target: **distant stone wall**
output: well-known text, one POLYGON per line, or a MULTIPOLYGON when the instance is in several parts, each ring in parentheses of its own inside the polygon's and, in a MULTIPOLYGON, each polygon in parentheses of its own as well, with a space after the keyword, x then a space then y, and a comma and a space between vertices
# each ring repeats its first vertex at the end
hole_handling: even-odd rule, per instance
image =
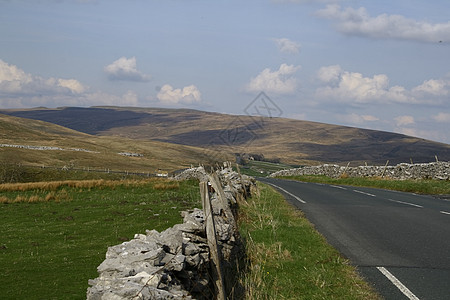
MULTIPOLYGON (((216 292, 212 277, 210 250, 206 236, 204 211, 198 209, 188 212, 183 212, 184 219, 183 224, 178 224, 160 233, 154 230, 147 230, 145 234, 136 234, 133 240, 108 248, 105 260, 98 267, 99 277, 88 282, 90 286, 87 291, 87 299, 95 300, 100 299, 214 299, 216 292)), ((225 290, 227 298, 238 299, 239 287, 236 276, 238 273, 236 264, 241 260, 245 254, 234 217, 227 215, 227 211, 235 211, 237 199, 246 195, 255 181, 246 176, 240 176, 228 167, 216 172, 220 180, 224 194, 229 206, 225 211, 219 202, 217 193, 212 191, 210 196, 214 219, 216 224, 216 233, 222 261, 223 276, 225 280, 225 290)), ((209 177, 203 167, 188 169, 177 177, 183 179, 195 177, 203 181, 209 177)))
POLYGON ((76 151, 81 152, 96 153, 100 153, 98 152, 80 148, 64 148, 49 146, 40 146, 24 145, 4 144, 0 144, 0 147, 4 147, 15 148, 32 150, 47 151, 76 151))
POLYGON ((349 167, 327 164, 316 166, 309 166, 293 169, 278 171, 270 175, 271 177, 282 176, 318 175, 323 175, 335 178, 341 177, 343 175, 351 177, 384 177, 401 180, 412 179, 414 180, 419 179, 450 180, 450 162, 434 162, 430 163, 411 164, 403 163, 394 166, 367 166, 349 167))

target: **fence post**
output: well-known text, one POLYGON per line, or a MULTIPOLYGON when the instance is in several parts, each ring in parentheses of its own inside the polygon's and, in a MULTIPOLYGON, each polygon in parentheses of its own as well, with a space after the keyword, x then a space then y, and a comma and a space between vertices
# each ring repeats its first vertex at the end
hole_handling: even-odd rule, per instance
POLYGON ((386 171, 387 167, 389 163, 389 160, 387 160, 386 165, 385 163, 384 169, 381 176, 383 178, 386 171))
POLYGON ((213 174, 208 175, 208 177, 214 190, 221 205, 221 209, 225 212, 226 217, 230 220, 233 225, 234 223, 234 217, 231 210, 224 192, 217 174, 215 173, 211 173, 213 174))
POLYGON ((221 268, 221 263, 220 254, 218 248, 217 240, 214 221, 212 209, 207 186, 207 182, 200 182, 200 190, 203 207, 205 218, 205 223, 207 239, 210 250, 211 261, 212 265, 212 276, 216 288, 217 300, 225 300, 225 292, 224 285, 221 268))

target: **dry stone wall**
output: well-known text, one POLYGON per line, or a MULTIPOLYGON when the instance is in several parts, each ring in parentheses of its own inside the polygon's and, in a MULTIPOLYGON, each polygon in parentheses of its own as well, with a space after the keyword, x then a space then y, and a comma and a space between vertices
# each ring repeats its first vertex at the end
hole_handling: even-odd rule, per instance
POLYGON ((351 177, 384 177, 402 180, 411 179, 415 180, 420 179, 450 180, 450 162, 433 162, 429 163, 411 164, 403 163, 392 166, 367 166, 349 167, 327 164, 316 166, 309 166, 293 169, 278 171, 270 175, 271 177, 282 176, 316 175, 323 175, 335 178, 341 177, 343 175, 351 177))
MULTIPOLYGON (((154 230, 147 230, 145 234, 136 234, 132 240, 108 248, 105 259, 97 268, 100 277, 89 281, 90 286, 87 291, 87 299, 93 300, 102 299, 214 299, 216 291, 212 278, 210 251, 205 230, 205 218, 203 210, 195 209, 189 212, 183 212, 184 222, 160 233, 154 230)), ((226 280, 224 289, 227 297, 238 298, 242 291, 236 278, 238 266, 245 254, 235 221, 235 215, 230 216, 229 212, 235 212, 238 198, 247 195, 255 181, 249 177, 240 175, 234 172, 229 167, 216 172, 221 183, 228 207, 224 208, 219 202, 217 191, 211 191, 211 201, 216 228, 216 232, 222 265, 223 276, 226 280)), ((207 179, 208 175, 203 168, 189 169, 179 175, 177 179, 197 178, 202 181, 207 179)))

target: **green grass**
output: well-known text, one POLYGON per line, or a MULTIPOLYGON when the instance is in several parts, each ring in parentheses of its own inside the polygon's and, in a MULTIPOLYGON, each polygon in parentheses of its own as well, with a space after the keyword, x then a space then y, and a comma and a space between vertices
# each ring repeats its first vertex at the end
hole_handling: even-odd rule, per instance
POLYGON ((293 168, 293 166, 285 164, 260 161, 253 161, 249 160, 245 165, 246 166, 241 166, 240 169, 242 173, 251 176, 255 176, 264 177, 269 175, 270 174, 281 170, 293 168))
MULTIPOLYGON (((198 182, 194 181, 181 182, 178 187, 160 179, 139 185, 120 185, 112 187, 83 188, 59 187, 55 194, 62 193, 68 196, 57 200, 43 201, 32 203, 25 202, 0 204, 0 287, 2 299, 85 299, 88 280, 98 276, 96 268, 105 258, 105 254, 108 246, 116 245, 132 238, 137 233, 145 233, 146 228, 161 231, 182 221, 179 211, 199 207, 199 199, 198 182)), ((15 198, 19 193, 25 197, 32 195, 46 195, 49 191, 43 190, 0 192, 0 197, 15 198)))
MULTIPOLYGON (((71 169, 65 170, 53 168, 46 168, 26 166, 21 166, 14 164, 0 164, 0 183, 19 182, 38 182, 60 180, 83 180, 102 179, 109 180, 132 179, 141 179, 147 176, 143 176, 131 174, 127 175, 123 173, 109 173, 99 170, 103 172, 96 172, 92 170, 89 171, 85 170, 75 170, 71 169)), ((149 174, 153 176, 153 173, 149 174)))
POLYGON ((243 281, 247 291, 247 299, 378 299, 377 295, 357 274, 355 268, 334 249, 326 241, 303 216, 300 211, 296 210, 285 201, 282 195, 278 193, 269 186, 259 183, 260 189, 260 194, 254 196, 245 203, 241 204, 240 217, 240 228, 247 245, 247 252, 249 260, 247 273, 243 281))
POLYGON ((416 193, 423 194, 450 194, 450 181, 440 180, 397 180, 374 178, 358 178, 354 177, 342 178, 332 178, 325 176, 319 176, 310 175, 306 176, 291 176, 279 177, 281 178, 301 181, 310 182, 315 182, 328 184, 343 185, 360 186, 371 187, 416 193))

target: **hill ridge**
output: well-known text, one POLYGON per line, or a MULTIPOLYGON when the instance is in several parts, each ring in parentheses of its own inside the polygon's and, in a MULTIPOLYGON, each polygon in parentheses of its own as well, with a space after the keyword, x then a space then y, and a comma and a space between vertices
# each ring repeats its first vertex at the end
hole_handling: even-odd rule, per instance
POLYGON ((62 126, 47 122, 0 114, 0 164, 20 164, 24 165, 61 167, 70 165, 79 168, 92 168, 138 171, 149 173, 153 173, 157 170, 173 171, 188 167, 192 164, 204 163, 209 161, 208 154, 202 149, 194 147, 154 141, 138 141, 121 137, 111 136, 96 136, 76 131, 62 126))
POLYGON ((436 155, 442 161, 450 160, 450 145, 390 132, 283 118, 254 117, 243 115, 231 115, 187 109, 153 108, 98 106, 89 108, 67 107, 54 109, 10 110, 0 111, 2 113, 26 118, 42 120, 96 136, 113 136, 144 141, 158 141, 209 149, 210 151, 232 153, 256 153, 268 158, 277 158, 284 162, 295 164, 344 163, 348 162, 382 164, 389 160, 391 164, 405 162, 427 162, 434 161, 436 155))

